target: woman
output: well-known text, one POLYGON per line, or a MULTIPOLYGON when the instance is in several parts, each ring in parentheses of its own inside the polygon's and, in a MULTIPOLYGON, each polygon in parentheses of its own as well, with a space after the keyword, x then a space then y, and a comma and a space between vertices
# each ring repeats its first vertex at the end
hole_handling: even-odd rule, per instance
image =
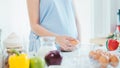
POLYGON ((58 46, 62 49, 61 50, 67 51, 71 51, 76 47, 71 45, 73 44, 70 44, 70 41, 73 40, 79 39, 78 33, 80 33, 77 30, 77 26, 75 26, 79 24, 75 21, 75 17, 72 2, 73 4, 72 0, 27 0, 28 9, 30 21, 31 28, 32 30, 30 36, 30 49, 29 49, 30 51, 35 50, 37 51, 39 47, 39 42, 40 44, 39 40, 36 40, 41 36, 52 36, 56 37, 56 43, 60 45, 58 46), (34 43, 37 45, 33 46, 33 44, 34 43))

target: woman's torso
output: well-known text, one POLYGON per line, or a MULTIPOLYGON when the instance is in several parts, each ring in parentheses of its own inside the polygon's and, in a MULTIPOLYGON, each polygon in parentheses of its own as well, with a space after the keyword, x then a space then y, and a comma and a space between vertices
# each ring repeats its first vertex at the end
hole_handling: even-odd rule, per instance
MULTIPOLYGON (((52 32, 56 33, 60 35, 65 35, 70 36, 76 38, 77 38, 77 31, 76 26, 74 13, 72 4, 72 0, 41 0, 40 3, 40 25, 47 29, 48 30, 52 32)), ((40 37, 38 36, 37 36, 32 32, 31 31, 30 38, 31 39, 35 38, 33 39, 40 37)))
POLYGON ((72 0, 41 0, 40 7, 40 25, 44 27, 50 31, 61 35, 68 35, 73 37, 76 38, 77 34, 75 20, 74 13, 72 5, 72 0))

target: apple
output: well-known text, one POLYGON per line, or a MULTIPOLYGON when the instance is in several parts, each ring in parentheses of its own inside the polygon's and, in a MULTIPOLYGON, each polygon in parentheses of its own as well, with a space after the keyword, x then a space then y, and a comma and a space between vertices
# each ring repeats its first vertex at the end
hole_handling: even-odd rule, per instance
POLYGON ((45 60, 48 66, 53 65, 60 65, 62 61, 62 56, 61 56, 59 51, 55 50, 54 51, 50 51, 45 57, 45 60))
POLYGON ((30 58, 30 68, 45 68, 45 64, 44 60, 39 57, 35 57, 37 56, 30 58))

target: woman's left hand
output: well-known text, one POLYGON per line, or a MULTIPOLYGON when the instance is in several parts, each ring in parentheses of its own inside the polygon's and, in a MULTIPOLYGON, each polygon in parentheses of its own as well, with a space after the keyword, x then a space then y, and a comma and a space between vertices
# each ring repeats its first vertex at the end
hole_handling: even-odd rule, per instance
POLYGON ((68 46, 67 44, 66 51, 72 51, 76 49, 79 43, 79 41, 75 39, 67 38, 69 39, 65 39, 68 41, 66 42, 70 44, 68 46))

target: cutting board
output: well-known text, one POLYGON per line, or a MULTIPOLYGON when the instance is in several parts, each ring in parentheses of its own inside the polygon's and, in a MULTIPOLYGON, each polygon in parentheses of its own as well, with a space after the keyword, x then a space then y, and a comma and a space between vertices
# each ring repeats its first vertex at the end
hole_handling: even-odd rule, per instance
POLYGON ((103 37, 100 37, 96 38, 90 39, 90 43, 91 43, 103 46, 103 44, 104 46, 107 40, 107 38, 103 37))

